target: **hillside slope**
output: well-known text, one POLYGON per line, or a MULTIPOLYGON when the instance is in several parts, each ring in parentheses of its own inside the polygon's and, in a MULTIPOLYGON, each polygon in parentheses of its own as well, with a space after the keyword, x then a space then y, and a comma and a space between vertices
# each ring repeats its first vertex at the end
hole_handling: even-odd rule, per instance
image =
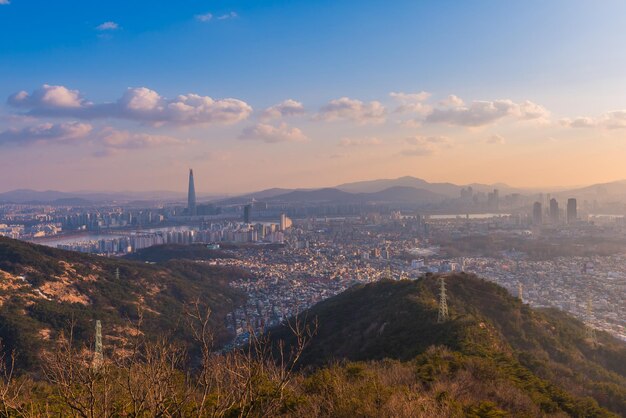
POLYGON ((216 259, 233 258, 233 255, 229 254, 225 251, 209 249, 205 244, 193 244, 189 245, 177 244, 163 244, 144 248, 127 255, 123 257, 128 260, 140 261, 156 263, 161 263, 173 260, 181 260, 206 261, 216 259))
MULTIPOLYGON (((318 323, 318 331, 302 358, 302 365, 315 368, 341 361, 369 361, 390 358, 407 362, 421 361, 430 364, 441 354, 431 354, 434 347, 444 347, 461 357, 482 359, 509 379, 511 384, 521 387, 546 412, 559 410, 572 414, 585 408, 583 398, 590 396, 603 406, 619 414, 626 414, 626 345, 603 332, 598 335, 599 345, 595 346, 585 340, 584 324, 561 312, 552 310, 534 310, 508 294, 504 288, 470 275, 461 274, 446 276, 450 320, 437 324, 437 300, 439 288, 437 276, 427 276, 415 281, 384 281, 355 287, 335 297, 322 302, 300 315, 300 320, 318 323)), ((284 339, 290 344, 289 330, 284 327, 269 331, 274 339, 284 339)))
POLYGON ((229 337, 224 325, 224 316, 243 300, 244 296, 227 285, 231 278, 249 274, 240 270, 176 260, 154 265, 139 262, 107 258, 54 249, 0 237, 0 337, 6 349, 16 349, 19 353, 19 366, 28 368, 36 365, 39 352, 63 330, 71 321, 75 321, 74 335, 79 341, 88 342, 93 338, 94 320, 102 320, 105 342, 122 341, 127 337, 130 322, 138 320, 138 312, 143 312, 143 324, 146 334, 156 335, 170 333, 184 340, 189 337, 179 324, 184 305, 199 300, 213 310, 212 323, 218 342, 223 342, 229 337), (115 274, 119 268, 119 279, 115 274))

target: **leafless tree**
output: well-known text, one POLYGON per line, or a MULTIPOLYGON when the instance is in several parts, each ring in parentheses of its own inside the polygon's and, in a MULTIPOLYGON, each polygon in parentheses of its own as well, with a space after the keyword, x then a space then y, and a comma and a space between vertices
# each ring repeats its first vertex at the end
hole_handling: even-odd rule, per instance
POLYGON ((122 409, 132 416, 161 416, 165 417, 182 416, 191 395, 183 370, 186 362, 186 352, 180 345, 172 343, 168 338, 162 336, 155 339, 147 339, 142 330, 143 314, 140 310, 138 320, 134 323, 129 344, 114 355, 115 364, 118 371, 118 378, 119 386, 123 388, 125 401, 122 409))
POLYGON ((25 380, 18 381, 15 377, 15 364, 17 356, 15 350, 11 350, 8 354, 4 351, 4 348, 0 340, 0 410, 3 416, 10 416, 11 413, 15 412, 19 412, 22 406, 21 397, 24 381, 25 380))
POLYGON ((296 367, 310 339, 316 331, 317 325, 295 320, 288 323, 294 338, 289 350, 283 341, 275 342, 267 333, 250 329, 250 340, 245 346, 225 352, 214 352, 211 324, 211 310, 196 302, 186 310, 187 322, 200 356, 190 358, 184 346, 165 336, 147 337, 142 330, 143 316, 141 311, 129 330, 128 338, 105 351, 105 357, 94 362, 94 354, 87 346, 76 344, 74 336, 75 322, 71 322, 66 333, 61 332, 53 349, 45 351, 42 355, 42 368, 45 379, 57 396, 43 400, 32 394, 20 397, 21 387, 14 384, 13 369, 15 358, 12 354, 6 369, 0 369, 4 378, 0 384, 1 415, 7 416, 11 414, 26 417, 52 416, 51 411, 67 416, 86 418, 122 416, 141 417, 221 417, 228 416, 251 417, 266 417, 283 414, 287 399, 298 390, 293 383, 296 367))
POLYGON ((113 417, 112 402, 112 390, 111 365, 109 361, 105 360, 97 367, 93 367, 93 360, 91 356, 91 352, 86 346, 76 347, 74 341, 74 332, 75 322, 71 321, 67 337, 63 332, 58 340, 56 346, 53 350, 45 352, 42 357, 42 367, 44 375, 62 400, 71 416, 88 418, 113 417))
POLYGON ((220 417, 228 414, 242 417, 253 416, 274 416, 284 404, 286 391, 293 377, 296 366, 305 348, 317 329, 317 321, 314 322, 313 327, 298 319, 289 322, 289 326, 296 340, 288 353, 282 340, 275 345, 269 335, 263 332, 258 332, 249 326, 250 342, 244 347, 221 354, 212 352, 213 336, 209 327, 210 309, 203 309, 198 301, 188 311, 189 325, 195 340, 200 347, 202 359, 200 368, 195 381, 195 391, 198 395, 197 410, 198 416, 220 417))

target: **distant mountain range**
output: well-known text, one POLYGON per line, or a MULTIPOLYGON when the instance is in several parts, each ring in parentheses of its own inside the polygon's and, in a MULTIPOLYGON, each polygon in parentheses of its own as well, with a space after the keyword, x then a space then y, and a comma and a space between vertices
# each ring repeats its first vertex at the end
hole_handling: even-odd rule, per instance
POLYGON ((395 186, 374 192, 367 192, 353 193, 344 191, 337 188, 326 188, 317 190, 305 191, 298 190, 271 197, 266 201, 295 202, 327 202, 348 204, 353 203, 382 202, 423 203, 432 203, 444 201, 448 197, 428 190, 404 186, 395 186))
POLYGON ((609 200, 626 200, 626 179, 612 182, 597 184, 580 188, 554 193, 555 196, 563 198, 571 197, 575 197, 579 199, 594 200, 604 201, 609 200))
MULTIPOLYGON (((87 206, 106 202, 145 203, 152 203, 156 201, 182 201, 186 199, 186 194, 182 192, 162 191, 132 192, 91 192, 87 191, 69 192, 56 191, 56 190, 39 191, 28 189, 17 189, 11 191, 0 193, 0 203, 35 204, 48 204, 60 206, 87 206)), ((211 198, 215 199, 217 195, 200 195, 199 199, 207 199, 211 198)))
POLYGON ((462 189, 470 187, 476 192, 487 193, 497 189, 501 196, 515 193, 530 196, 540 193, 548 193, 562 199, 573 197, 581 199, 604 201, 617 200, 626 200, 626 180, 623 180, 567 190, 535 189, 524 189, 512 187, 503 183, 488 184, 472 183, 464 185, 458 185, 451 183, 431 183, 419 178, 407 176, 394 179, 382 179, 341 184, 332 188, 308 189, 270 189, 226 199, 218 202, 222 204, 241 204, 249 202, 253 199, 274 202, 328 202, 332 201, 336 203, 379 202, 388 202, 422 204, 440 203, 448 199, 458 198, 462 189))
POLYGON ((507 193, 518 192, 520 191, 505 184, 497 184, 491 185, 474 183, 467 185, 458 185, 450 183, 430 183, 422 179, 410 176, 405 176, 395 179, 384 179, 347 183, 336 186, 337 189, 353 193, 370 193, 377 192, 394 187, 410 187, 425 190, 450 197, 458 197, 462 188, 470 186, 476 191, 484 192, 493 191, 493 189, 499 189, 501 193, 507 193))
POLYGON ((456 185, 451 183, 431 183, 415 177, 406 176, 396 179, 384 179, 342 184, 331 188, 307 189, 291 189, 273 188, 221 200, 216 203, 227 205, 245 204, 254 199, 258 201, 293 203, 297 202, 310 203, 321 203, 330 202, 338 204, 377 202, 390 202, 412 204, 427 204, 440 203, 448 199, 458 197, 462 188, 470 186, 476 191, 487 192, 497 188, 503 193, 511 193, 519 191, 503 184, 488 185, 480 184, 473 184, 465 186, 456 185))
MULTIPOLYGON (((529 195, 540 193, 549 193, 553 196, 563 199, 571 197, 587 200, 609 201, 626 200, 626 180, 622 180, 566 190, 534 189, 514 188, 503 183, 487 184, 474 183, 459 185, 451 183, 432 183, 409 175, 395 179, 383 179, 346 183, 328 188, 272 188, 250 193, 228 197, 204 194, 199 194, 198 201, 210 201, 223 205, 241 205, 253 200, 273 202, 333 202, 338 204, 372 202, 395 202, 417 204, 427 204, 438 203, 448 199, 458 198, 463 188, 471 187, 476 192, 488 193, 498 188, 501 196, 514 193, 529 195)), ((183 202, 186 198, 185 192, 159 191, 137 192, 86 192, 37 191, 26 188, 0 193, 0 203, 41 203, 59 205, 85 206, 107 202, 117 202, 147 204, 157 201, 183 202)))

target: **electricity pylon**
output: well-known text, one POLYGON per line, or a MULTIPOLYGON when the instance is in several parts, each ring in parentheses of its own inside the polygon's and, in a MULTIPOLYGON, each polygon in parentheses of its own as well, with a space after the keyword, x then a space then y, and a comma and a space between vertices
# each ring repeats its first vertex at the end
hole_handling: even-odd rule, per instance
POLYGON ((441 323, 445 322, 448 318, 448 310, 446 294, 445 279, 443 276, 439 278, 440 282, 439 308, 437 322, 441 323))
POLYGON ((95 331, 96 329, 95 344, 93 363, 93 369, 99 369, 103 362, 103 357, 102 334, 102 328, 100 320, 96 320, 95 331))
POLYGON ((523 294, 523 285, 520 281, 518 284, 518 297, 521 302, 524 303, 523 294))
POLYGON ((120 267, 116 268, 115 273, 115 278, 118 282, 120 279, 120 273, 119 268, 120 267))

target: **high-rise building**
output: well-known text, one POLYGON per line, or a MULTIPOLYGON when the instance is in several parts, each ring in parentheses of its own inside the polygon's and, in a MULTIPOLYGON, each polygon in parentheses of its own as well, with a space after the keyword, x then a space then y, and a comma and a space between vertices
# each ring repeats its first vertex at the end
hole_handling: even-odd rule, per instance
POLYGON ((559 223, 559 207, 558 203, 555 198, 551 198, 550 201, 549 211, 550 217, 550 222, 555 225, 559 223))
POLYGON ((499 208, 499 190, 494 188, 493 192, 488 193, 488 208, 491 210, 498 210, 499 208))
POLYGON ((292 220, 283 213, 283 214, 280 215, 280 223, 279 227, 280 231, 284 231, 291 227, 292 225, 292 220))
POLYGON ((569 198, 567 204, 567 223, 572 223, 576 221, 577 219, 577 200, 574 198, 569 198))
POLYGON ((248 204, 244 206, 243 217, 243 222, 247 224, 249 224, 251 221, 251 217, 252 205, 250 204, 248 204))
POLYGON ((197 216, 196 201, 195 186, 194 182, 193 171, 191 168, 189 171, 188 200, 187 211, 189 216, 197 216))
POLYGON ((543 221, 542 205, 541 202, 535 202, 533 205, 533 224, 536 225, 542 225, 543 221))

